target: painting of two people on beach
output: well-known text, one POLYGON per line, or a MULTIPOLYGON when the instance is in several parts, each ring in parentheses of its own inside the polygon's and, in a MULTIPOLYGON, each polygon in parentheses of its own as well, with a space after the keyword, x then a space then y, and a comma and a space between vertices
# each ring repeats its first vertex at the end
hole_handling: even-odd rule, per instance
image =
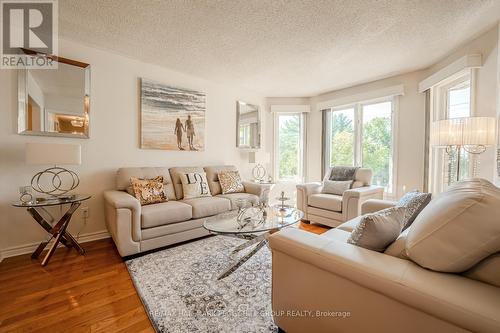
POLYGON ((195 151, 203 151, 205 147, 205 127, 206 97, 204 93, 190 90, 172 87, 145 79, 141 79, 141 148, 146 149, 178 150, 195 151))

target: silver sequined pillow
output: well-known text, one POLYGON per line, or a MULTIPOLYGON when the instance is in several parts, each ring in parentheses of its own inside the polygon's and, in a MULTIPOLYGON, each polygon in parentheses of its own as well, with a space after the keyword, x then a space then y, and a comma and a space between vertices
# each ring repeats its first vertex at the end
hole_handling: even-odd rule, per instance
POLYGON ((403 223, 403 230, 407 229, 413 222, 418 215, 427 205, 431 200, 432 195, 429 193, 423 193, 419 191, 415 190, 404 194, 398 202, 397 206, 406 208, 405 216, 403 223))
POLYGON ((395 241, 400 234, 403 227, 402 222, 405 215, 405 207, 392 207, 374 213, 363 215, 356 227, 351 233, 347 241, 348 243, 372 250, 382 252, 393 242, 395 241))

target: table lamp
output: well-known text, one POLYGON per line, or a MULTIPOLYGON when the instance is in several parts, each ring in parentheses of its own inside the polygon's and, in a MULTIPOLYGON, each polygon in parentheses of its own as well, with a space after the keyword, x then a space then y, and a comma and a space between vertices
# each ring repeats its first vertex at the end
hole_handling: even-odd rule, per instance
POLYGON ((249 152, 249 163, 252 164, 256 164, 252 171, 252 174, 255 180, 256 181, 260 182, 264 182, 266 174, 267 173, 265 167, 261 164, 269 163, 270 161, 270 154, 265 152, 257 151, 251 151, 253 152, 249 152))
MULTIPOLYGON (((431 127, 430 140, 432 146, 446 148, 446 152, 451 156, 455 151, 457 154, 457 173, 456 180, 459 181, 460 169, 460 154, 462 149, 471 154, 478 155, 484 152, 487 146, 491 146, 495 144, 496 140, 496 118, 492 117, 465 117, 463 118, 457 118, 441 120, 434 122, 431 127)), ((473 171, 473 176, 475 176, 477 167, 473 171)))
POLYGON ((36 191, 40 193, 60 198, 77 187, 80 181, 78 175, 73 171, 60 167, 60 165, 81 165, 81 146, 76 144, 62 144, 40 143, 27 143, 25 151, 25 160, 27 165, 49 165, 53 166, 35 174, 31 180, 31 187, 36 191))

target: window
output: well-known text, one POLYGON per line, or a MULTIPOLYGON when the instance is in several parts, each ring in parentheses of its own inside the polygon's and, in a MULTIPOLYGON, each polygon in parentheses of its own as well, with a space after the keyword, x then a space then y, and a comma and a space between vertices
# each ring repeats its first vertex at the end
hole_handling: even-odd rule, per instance
POLYGON ((388 193, 392 193, 394 188, 393 155, 393 98, 369 103, 359 103, 346 107, 328 110, 324 121, 330 125, 325 128, 325 138, 326 156, 324 156, 325 170, 332 166, 362 166, 373 170, 373 183, 378 185, 385 186, 388 193))
POLYGON ((301 113, 293 113, 289 114, 281 113, 276 113, 275 118, 275 166, 276 178, 281 181, 302 181, 304 177, 304 115, 301 113))
MULTIPOLYGON (((473 87, 473 76, 471 71, 467 70, 452 77, 437 85, 432 87, 431 94, 432 104, 431 117, 432 121, 465 117, 469 117, 473 115, 472 109, 473 87)), ((455 149, 447 151, 444 148, 440 149, 434 149, 430 151, 430 190, 434 193, 439 193, 443 191, 457 179, 464 179, 469 177, 473 162, 472 157, 462 149, 460 152, 455 149)))
MULTIPOLYGON (((471 105, 470 101, 471 91, 471 84, 470 77, 467 75, 457 82, 452 83, 452 85, 446 88, 446 118, 448 119, 466 117, 471 116, 471 105)), ((451 185, 457 178, 457 172, 460 172, 459 179, 463 179, 469 177, 470 158, 469 154, 463 150, 458 152, 456 151, 451 152, 447 157, 447 162, 448 174, 447 185, 451 185), (458 168, 458 163, 460 163, 460 168, 458 168)))

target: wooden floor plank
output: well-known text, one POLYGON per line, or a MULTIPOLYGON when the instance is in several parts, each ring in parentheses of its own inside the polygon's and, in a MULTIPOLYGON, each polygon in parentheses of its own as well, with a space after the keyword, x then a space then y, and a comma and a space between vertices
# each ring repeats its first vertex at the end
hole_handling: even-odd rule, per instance
POLYGON ((85 256, 80 256, 73 250, 59 247, 48 265, 43 268, 38 261, 31 259, 29 254, 6 259, 0 263, 0 332, 109 332, 122 331, 137 332, 141 331, 154 332, 148 317, 134 287, 125 265, 110 239, 106 239, 83 244, 86 251, 85 256))

